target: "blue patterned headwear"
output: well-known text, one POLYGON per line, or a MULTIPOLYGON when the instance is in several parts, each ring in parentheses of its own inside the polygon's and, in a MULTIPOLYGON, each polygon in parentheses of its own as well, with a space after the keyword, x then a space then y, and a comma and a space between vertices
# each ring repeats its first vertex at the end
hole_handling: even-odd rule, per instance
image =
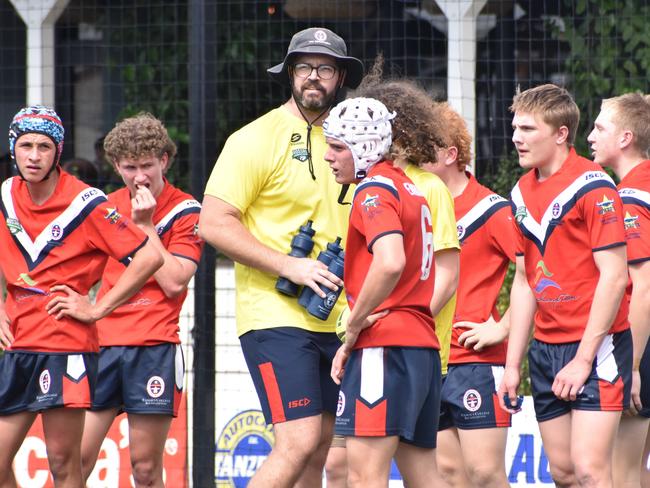
POLYGON ((22 109, 15 115, 10 125, 9 132, 9 148, 12 159, 15 159, 15 144, 19 137, 28 133, 36 133, 44 135, 50 138, 54 143, 56 147, 56 153, 53 165, 50 171, 56 167, 60 160, 62 152, 64 140, 64 128, 61 119, 53 109, 45 106, 38 105, 34 105, 22 109))

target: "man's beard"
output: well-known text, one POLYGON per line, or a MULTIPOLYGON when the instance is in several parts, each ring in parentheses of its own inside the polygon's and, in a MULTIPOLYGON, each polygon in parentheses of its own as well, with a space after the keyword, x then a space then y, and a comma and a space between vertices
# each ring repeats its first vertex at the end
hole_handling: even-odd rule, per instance
POLYGON ((309 112, 319 113, 333 105, 336 93, 335 91, 328 94, 326 90, 318 83, 305 83, 300 87, 293 86, 292 90, 294 98, 299 105, 305 110, 309 112), (320 97, 315 97, 305 96, 304 93, 307 89, 314 89, 319 91, 323 95, 320 97))

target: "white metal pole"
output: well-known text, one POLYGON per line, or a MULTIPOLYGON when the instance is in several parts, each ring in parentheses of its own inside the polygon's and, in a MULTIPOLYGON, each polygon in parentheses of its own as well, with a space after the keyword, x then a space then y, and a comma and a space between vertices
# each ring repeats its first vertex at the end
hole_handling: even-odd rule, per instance
POLYGON ((42 104, 54 107, 55 95, 54 46, 54 28, 56 21, 67 5, 70 0, 42 0, 38 1, 30 0, 10 0, 16 10, 26 25, 27 32, 27 105, 42 104))
MULTIPOLYGON (((472 139, 472 154, 475 154, 476 114, 476 99, 475 88, 476 66, 476 28, 478 15, 488 0, 435 0, 445 15, 448 21, 448 77, 447 88, 448 102, 465 120, 472 139)), ((469 170, 475 172, 474 164, 469 170)))

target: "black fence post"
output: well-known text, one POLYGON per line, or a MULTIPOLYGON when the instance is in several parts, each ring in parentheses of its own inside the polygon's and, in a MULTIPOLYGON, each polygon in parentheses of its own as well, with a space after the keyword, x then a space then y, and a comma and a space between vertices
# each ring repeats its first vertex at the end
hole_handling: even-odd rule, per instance
MULTIPOLYGON (((193 331, 194 347, 194 377, 192 485, 200 488, 214 486, 215 482, 215 278, 216 253, 214 249, 207 245, 195 276, 195 323, 193 331)), ((212 0, 189 0, 189 109, 191 190, 195 197, 200 200, 216 156, 216 106, 215 81, 216 69, 216 37, 213 32, 216 21, 216 2, 212 0)))

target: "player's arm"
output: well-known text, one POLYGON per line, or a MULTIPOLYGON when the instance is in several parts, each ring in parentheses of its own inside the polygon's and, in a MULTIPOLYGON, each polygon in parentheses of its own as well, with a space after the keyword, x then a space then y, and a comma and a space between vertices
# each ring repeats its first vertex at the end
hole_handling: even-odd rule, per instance
POLYGON ((163 263, 163 258, 148 238, 145 243, 135 252, 130 262, 113 287, 94 305, 90 303, 87 296, 82 296, 66 285, 56 285, 51 288, 50 292, 60 292, 61 294, 54 297, 46 306, 48 313, 58 320, 65 316, 69 316, 82 322, 92 323, 106 316, 136 293, 163 263))
POLYGON ((398 283, 406 263, 402 234, 393 233, 385 235, 375 241, 372 246, 373 258, 353 308, 350 314, 346 331, 346 338, 345 345, 348 349, 352 349, 361 331, 373 324, 367 320, 370 315, 390 294, 398 283))
POLYGON ((139 187, 132 201, 132 220, 148 237, 150 242, 163 258, 163 265, 152 275, 164 293, 166 297, 173 298, 181 294, 185 291, 190 280, 196 271, 197 264, 189 259, 171 254, 165 247, 159 237, 152 220, 156 205, 156 199, 147 187, 139 187))
POLYGON ((640 385, 639 368, 642 356, 643 356, 650 333, 650 261, 644 261, 642 262, 629 265, 629 273, 633 284, 630 304, 629 319, 631 325, 633 344, 633 382, 631 407, 635 414, 642 408, 640 396, 640 385))
POLYGON ((449 248, 434 252, 435 270, 435 278, 434 289, 430 306, 433 316, 436 316, 452 297, 458 286, 459 270, 459 250, 455 248, 449 248))
POLYGON ((608 333, 619 309, 620 303, 624 293, 628 278, 627 274, 626 247, 622 245, 617 247, 601 250, 593 253, 595 264, 600 273, 586 326, 574 358, 565 365, 556 375, 552 388, 554 395, 563 400, 575 400, 580 389, 588 377, 592 369, 593 361, 604 338, 608 333))
MULTIPOLYGON (((459 344, 467 348, 472 348, 476 351, 480 351, 486 347, 502 343, 508 337, 510 325, 510 308, 508 308, 498 322, 494 320, 494 316, 490 316, 486 322, 476 322, 464 321, 456 323, 452 326, 468 329, 459 336, 459 344)), ((491 243, 491 247, 486 247, 485 252, 493 252, 514 263, 515 259, 515 247, 518 237, 512 222, 512 214, 509 206, 501 209, 487 222, 491 243)))
POLYGON ((503 397, 506 393, 513 404, 515 400, 520 381, 520 368, 528 345, 533 324, 533 320, 537 305, 534 295, 527 281, 525 268, 524 255, 516 257, 515 263, 516 267, 510 297, 510 327, 508 339, 508 344, 504 376, 500 385, 498 395, 499 402, 502 408, 514 412, 510 407, 505 405, 503 397))
POLYGON ((387 311, 376 314, 371 314, 390 294, 398 283, 406 263, 406 259, 404 251, 403 238, 401 234, 394 233, 384 235, 375 241, 372 247, 373 258, 354 306, 349 317, 345 337, 345 343, 338 349, 332 364, 331 375, 334 381, 339 385, 344 373, 345 365, 361 331, 369 327, 378 319, 386 315, 387 311))
POLYGON ((272 249, 258 240, 241 222, 242 214, 237 208, 216 197, 205 195, 199 221, 199 234, 201 238, 233 260, 247 266, 255 268, 273 275, 287 278, 294 283, 308 286, 322 297, 326 296, 319 287, 319 283, 333 290, 343 285, 342 280, 328 270, 324 263, 308 258, 296 258, 272 249))
POLYGON ((486 322, 482 322, 460 321, 453 324, 453 328, 463 328, 468 329, 461 334, 458 339, 459 344, 467 349, 471 348, 476 351, 480 351, 487 347, 499 344, 508 338, 510 327, 510 307, 504 313, 500 320, 496 321, 492 315, 488 319, 486 322))
POLYGON ((5 302, 4 298, 6 289, 6 281, 4 275, 0 269, 0 350, 3 350, 10 346, 14 339, 10 329, 10 321, 5 308, 5 302))

